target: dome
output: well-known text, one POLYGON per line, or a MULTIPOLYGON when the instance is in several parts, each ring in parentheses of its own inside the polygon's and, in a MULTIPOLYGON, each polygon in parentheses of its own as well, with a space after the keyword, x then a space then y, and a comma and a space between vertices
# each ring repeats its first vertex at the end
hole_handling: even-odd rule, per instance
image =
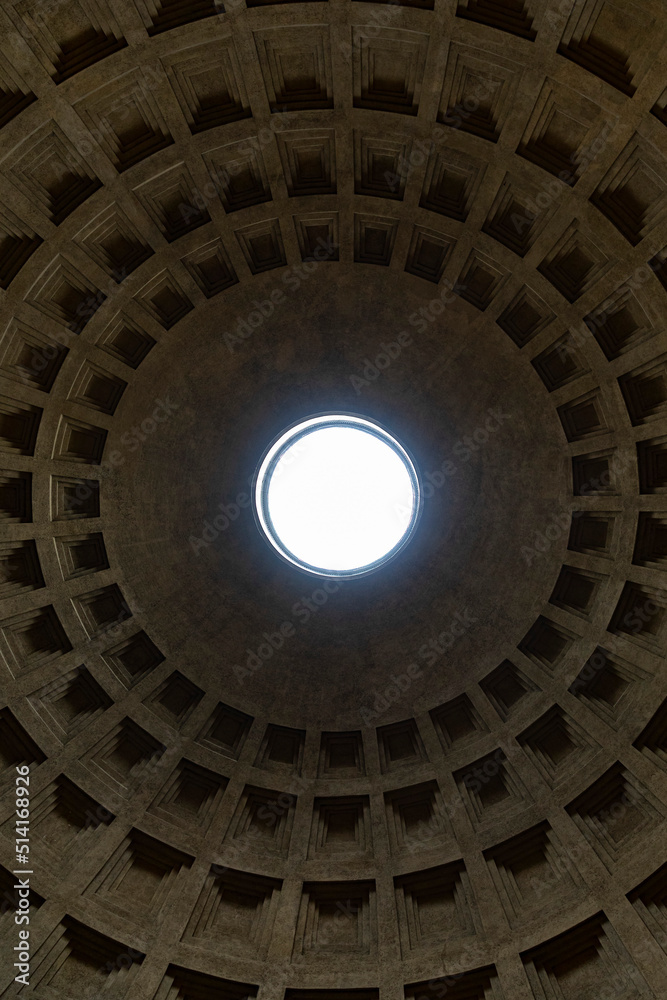
POLYGON ((0 757, 2 761, 0 996, 63 1000, 658 1000, 667 996, 667 332, 667 32, 661 0, 350 0, 9 0, 0 8, 0 125, 4 141, 0 174, 0 556, 0 757), (288 558, 262 521, 261 464, 274 444, 310 419, 337 414, 388 435, 410 485, 405 523, 381 553, 334 565, 288 558))

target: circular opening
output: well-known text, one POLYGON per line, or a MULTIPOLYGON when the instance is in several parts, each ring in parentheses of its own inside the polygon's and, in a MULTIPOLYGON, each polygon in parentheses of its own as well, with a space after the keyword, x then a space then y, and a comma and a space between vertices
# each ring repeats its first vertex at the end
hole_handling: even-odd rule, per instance
POLYGON ((324 414, 308 418, 289 428, 271 445, 260 464, 255 480, 254 499, 256 517, 267 539, 282 557, 305 571, 323 576, 352 577, 377 569, 400 551, 414 532, 421 505, 420 487, 415 467, 404 447, 380 425, 365 418, 348 414, 324 414))

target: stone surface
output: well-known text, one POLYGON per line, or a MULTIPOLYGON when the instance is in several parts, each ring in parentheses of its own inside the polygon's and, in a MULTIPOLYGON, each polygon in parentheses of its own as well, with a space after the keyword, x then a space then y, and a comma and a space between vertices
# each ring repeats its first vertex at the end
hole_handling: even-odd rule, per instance
MULTIPOLYGON (((635 1000, 667 997, 665 860, 667 689, 667 436, 665 30, 663 1, 495 0, 286 3, 203 0, 9 0, 1 9, 0 162, 0 780, 0 920, 4 940, 14 942, 14 766, 31 763, 31 995, 42 998, 388 1000, 445 996, 457 1000, 635 1000), (356 412, 384 423, 412 453, 427 494, 416 538, 385 570, 333 588, 282 563, 261 538, 247 503, 254 471, 268 443, 293 421, 329 409, 356 412)), ((2 946, 0 993, 17 995, 10 948, 2 946)))

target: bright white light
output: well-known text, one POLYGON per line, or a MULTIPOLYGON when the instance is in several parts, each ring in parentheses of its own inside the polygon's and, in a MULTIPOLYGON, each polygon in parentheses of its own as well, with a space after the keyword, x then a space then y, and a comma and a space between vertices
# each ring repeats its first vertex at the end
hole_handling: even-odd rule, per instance
POLYGON ((400 547, 411 533, 419 510, 419 488, 413 465, 402 447, 380 427, 359 417, 325 415, 310 419, 290 429, 272 446, 261 465, 256 482, 255 504, 260 524, 272 543, 284 557, 310 571, 324 575, 355 575, 372 567, 400 547))

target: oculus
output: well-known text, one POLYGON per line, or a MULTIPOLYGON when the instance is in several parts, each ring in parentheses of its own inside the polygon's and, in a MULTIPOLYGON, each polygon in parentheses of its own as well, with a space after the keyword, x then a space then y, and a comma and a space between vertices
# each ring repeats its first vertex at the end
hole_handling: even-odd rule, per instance
POLYGON ((363 416, 343 413, 327 413, 308 417, 288 428, 270 445, 259 465, 253 483, 254 512, 260 530, 277 553, 288 562, 309 573, 329 577, 356 577, 376 570, 395 557, 413 536, 421 509, 421 492, 417 470, 407 451, 385 428, 363 416))

